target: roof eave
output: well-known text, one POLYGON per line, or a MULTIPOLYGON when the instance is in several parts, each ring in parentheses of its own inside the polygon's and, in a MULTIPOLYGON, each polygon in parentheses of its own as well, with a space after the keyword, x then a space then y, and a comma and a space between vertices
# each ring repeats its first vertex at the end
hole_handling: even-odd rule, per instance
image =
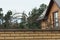
POLYGON ((47 9, 46 14, 44 18, 46 19, 48 16, 51 9, 54 2, 55 1, 51 0, 47 9))

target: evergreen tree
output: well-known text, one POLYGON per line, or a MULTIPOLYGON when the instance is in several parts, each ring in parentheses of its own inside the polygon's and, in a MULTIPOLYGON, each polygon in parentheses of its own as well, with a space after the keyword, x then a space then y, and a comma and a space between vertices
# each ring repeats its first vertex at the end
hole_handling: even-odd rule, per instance
POLYGON ((10 9, 4 17, 5 22, 4 26, 5 28, 9 28, 10 21, 12 13, 12 11, 10 9))

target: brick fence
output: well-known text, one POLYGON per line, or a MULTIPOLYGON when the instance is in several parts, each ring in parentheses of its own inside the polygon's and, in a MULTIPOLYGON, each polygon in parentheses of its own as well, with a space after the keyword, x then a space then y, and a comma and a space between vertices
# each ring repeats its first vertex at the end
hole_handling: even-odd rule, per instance
POLYGON ((60 40, 60 32, 58 31, 13 31, 15 32, 11 31, 12 32, 8 31, 10 32, 4 31, 6 32, 1 31, 0 34, 0 40, 60 40))

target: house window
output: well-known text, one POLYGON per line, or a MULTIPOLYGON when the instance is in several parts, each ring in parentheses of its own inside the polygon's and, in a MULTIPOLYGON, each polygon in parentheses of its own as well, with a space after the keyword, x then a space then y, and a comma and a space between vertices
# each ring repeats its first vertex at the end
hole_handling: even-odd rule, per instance
POLYGON ((58 20, 58 12, 54 12, 54 27, 57 28, 58 28, 59 25, 58 20))

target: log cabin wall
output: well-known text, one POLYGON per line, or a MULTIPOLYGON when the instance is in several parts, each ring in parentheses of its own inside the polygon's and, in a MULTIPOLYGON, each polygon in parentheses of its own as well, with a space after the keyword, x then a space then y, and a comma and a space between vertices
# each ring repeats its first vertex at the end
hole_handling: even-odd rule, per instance
POLYGON ((58 31, 33 31, 35 32, 31 31, 22 32, 24 31, 20 32, 0 32, 0 40, 60 40, 60 32, 58 31))

